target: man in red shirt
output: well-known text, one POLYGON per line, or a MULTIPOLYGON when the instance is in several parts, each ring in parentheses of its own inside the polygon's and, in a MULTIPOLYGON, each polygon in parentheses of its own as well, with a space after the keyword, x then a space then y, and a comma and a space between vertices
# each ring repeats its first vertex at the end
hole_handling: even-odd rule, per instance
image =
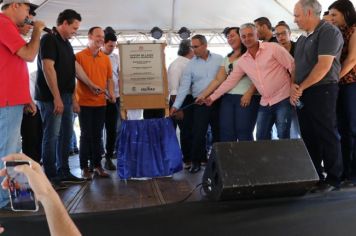
MULTIPOLYGON (((0 147, 0 157, 17 151, 17 145, 20 135, 20 130, 24 105, 28 106, 33 112, 36 109, 31 100, 29 88, 29 79, 26 61, 33 61, 38 51, 40 35, 44 27, 44 23, 40 21, 35 21, 31 39, 28 43, 22 38, 17 27, 23 25, 25 19, 29 16, 30 4, 29 0, 3 0, 1 7, 0 20, 0 75, 0 128, 1 132, 0 147)), ((0 208, 4 207, 8 201, 8 197, 7 192, 0 190, 0 208)), ((0 168, 3 168, 3 162, 0 160, 0 168)))

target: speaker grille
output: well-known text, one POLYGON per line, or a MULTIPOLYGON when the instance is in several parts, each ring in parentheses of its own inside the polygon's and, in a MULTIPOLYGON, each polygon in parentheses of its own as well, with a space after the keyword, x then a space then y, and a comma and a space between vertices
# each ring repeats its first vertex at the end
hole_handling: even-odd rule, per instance
POLYGON ((209 161, 203 176, 204 189, 208 197, 216 200, 246 198, 253 198, 297 195, 302 194, 309 190, 319 179, 305 146, 302 140, 267 140, 269 141, 241 142, 231 142, 215 143, 209 161))

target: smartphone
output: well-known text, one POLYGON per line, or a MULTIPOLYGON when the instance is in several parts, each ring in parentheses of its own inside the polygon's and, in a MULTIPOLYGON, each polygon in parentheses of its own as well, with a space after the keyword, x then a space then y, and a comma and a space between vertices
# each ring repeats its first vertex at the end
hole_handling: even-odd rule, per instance
POLYGON ((38 211, 38 202, 29 184, 27 177, 22 173, 17 172, 14 170, 15 166, 20 165, 30 165, 30 161, 6 161, 5 165, 7 173, 8 183, 9 187, 8 188, 11 205, 13 211, 38 211))

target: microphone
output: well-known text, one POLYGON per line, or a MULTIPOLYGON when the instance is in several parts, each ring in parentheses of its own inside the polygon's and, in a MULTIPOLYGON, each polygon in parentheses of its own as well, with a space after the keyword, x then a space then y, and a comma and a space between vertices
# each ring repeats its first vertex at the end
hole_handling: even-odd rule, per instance
MULTIPOLYGON (((32 25, 33 27, 34 23, 31 19, 27 18, 26 18, 24 22, 26 24, 32 25)), ((50 34, 54 33, 52 31, 52 30, 46 27, 42 30, 50 34)))

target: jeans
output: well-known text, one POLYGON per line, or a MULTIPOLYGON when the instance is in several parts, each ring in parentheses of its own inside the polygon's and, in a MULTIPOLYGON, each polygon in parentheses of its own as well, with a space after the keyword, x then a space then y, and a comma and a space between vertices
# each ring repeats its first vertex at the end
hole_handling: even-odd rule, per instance
POLYGON ((76 135, 74 128, 74 123, 77 116, 77 114, 75 113, 73 113, 73 117, 72 121, 73 125, 73 131, 70 143, 70 151, 74 151, 73 152, 77 150, 78 150, 77 140, 76 135))
MULTIPOLYGON (((0 107, 0 128, 1 132, 0 145, 0 158, 12 153, 16 153, 18 146, 18 141, 20 138, 20 130, 22 119, 23 109, 24 105, 17 105, 19 106, 14 106, 0 107)), ((9 201, 8 192, 0 188, 0 208, 4 207, 9 201)), ((0 160, 0 169, 4 168, 4 163, 0 160)), ((0 181, 1 183, 4 177, 0 177, 0 181)))
POLYGON ((219 118, 220 126, 220 142, 243 141, 253 141, 253 131, 256 123, 260 100, 260 96, 254 95, 251 99, 250 105, 246 107, 241 107, 240 102, 243 95, 233 94, 225 94, 222 98, 220 109, 220 114, 219 118))
POLYGON ((101 167, 101 158, 102 136, 102 132, 104 124, 106 106, 95 107, 81 106, 81 111, 79 114, 79 120, 81 133, 80 140, 79 154, 80 164, 81 169, 87 168, 89 159, 92 163, 93 167, 101 167))
POLYGON ((338 84, 323 84, 325 85, 313 86, 305 90, 300 100, 304 103, 304 107, 301 109, 297 109, 298 116, 302 137, 315 167, 321 179, 323 179, 323 170, 320 163, 323 161, 328 183, 335 185, 339 183, 343 168, 342 163, 340 139, 337 127, 336 116, 336 104, 338 93, 338 84))
POLYGON ((53 113, 54 107, 53 101, 48 102, 38 101, 42 119, 43 130, 42 151, 42 159, 45 173, 50 180, 57 179, 69 174, 69 166, 68 161, 71 137, 72 137, 73 125, 72 119, 73 115, 72 106, 72 94, 61 94, 62 101, 65 109, 61 115, 56 115, 53 113))
POLYGON ((115 149, 115 144, 118 143, 117 141, 119 137, 118 133, 119 133, 120 128, 121 124, 120 111, 120 100, 121 99, 117 98, 115 103, 110 103, 108 100, 107 102, 105 120, 106 142, 105 148, 106 150, 106 156, 111 157, 113 157, 115 149))
POLYGON ((354 174, 355 176, 356 169, 353 165, 355 164, 356 146, 356 111, 355 107, 356 95, 356 83, 351 83, 349 84, 340 85, 339 95, 338 100, 337 107, 338 125, 338 129, 340 133, 341 137, 341 147, 344 167, 343 178, 350 179, 354 174))
POLYGON ((296 109, 298 109, 299 108, 292 107, 291 116, 291 121, 290 138, 293 139, 297 139, 301 138, 300 128, 299 125, 297 113, 296 109))
POLYGON ((257 140, 270 140, 272 136, 272 127, 274 123, 277 129, 277 134, 279 139, 290 139, 291 113, 292 108, 288 98, 287 98, 271 106, 260 106, 257 119, 257 140))

